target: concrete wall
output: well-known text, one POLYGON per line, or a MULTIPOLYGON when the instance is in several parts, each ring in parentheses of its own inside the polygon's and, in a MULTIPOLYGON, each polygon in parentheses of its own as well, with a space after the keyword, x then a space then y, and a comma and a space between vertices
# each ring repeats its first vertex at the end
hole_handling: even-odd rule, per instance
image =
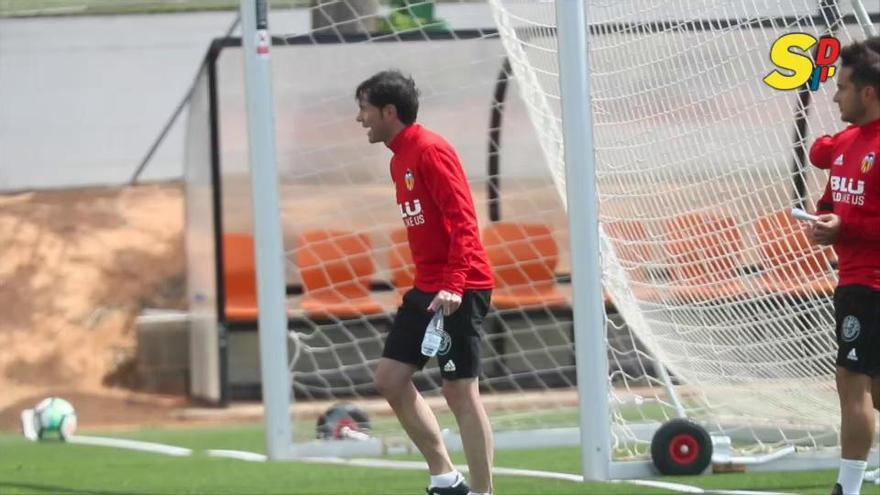
MULTIPOLYGON (((128 179, 177 104, 185 93, 212 38, 222 34, 235 18, 233 13, 146 16, 45 18, 0 20, 0 190, 9 190, 91 184, 118 184, 128 179)), ((149 178, 179 177, 182 170, 182 126, 178 125, 145 175, 149 178)))
MULTIPOLYGON (((236 12, 199 13, 102 17, 75 17, 0 19, 0 191, 93 184, 119 184, 128 179, 189 86, 211 39, 223 34, 235 18, 236 12)), ((179 122, 143 177, 150 179, 182 176, 183 127, 179 122)), ((440 4, 436 14, 457 29, 494 26, 487 4, 440 4)), ((269 26, 273 34, 303 34, 310 25, 309 10, 272 11, 269 26)), ((686 13, 658 9, 626 15, 629 20, 669 19, 686 13)), ((590 13, 592 23, 621 17, 614 2, 590 13)), ((768 15, 793 14, 772 1, 757 6, 768 15)), ((880 12, 875 2, 865 3, 872 13, 880 12)), ((749 13, 730 11, 728 17, 749 13)), ((750 2, 743 2, 743 8, 752 9, 750 2)))
MULTIPOLYGON (((212 38, 223 35, 236 17, 236 12, 216 12, 105 17, 73 17, 0 19, 0 191, 95 184, 118 184, 127 181, 190 85, 212 38)), ((178 123, 143 176, 148 180, 182 176, 183 122, 178 123)), ((485 5, 437 9, 455 28, 491 27, 492 19, 485 5)), ((310 26, 309 10, 273 11, 269 25, 273 34, 303 34, 310 26)))

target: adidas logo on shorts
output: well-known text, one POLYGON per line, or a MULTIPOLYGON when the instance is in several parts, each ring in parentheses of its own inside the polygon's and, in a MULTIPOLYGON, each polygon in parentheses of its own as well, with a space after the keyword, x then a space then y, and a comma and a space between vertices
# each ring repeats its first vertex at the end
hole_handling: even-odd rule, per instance
POLYGON ((444 365, 443 370, 443 371, 448 372, 452 372, 456 371, 456 367, 453 361, 451 360, 444 365))
POLYGON ((847 359, 853 361, 858 361, 858 357, 856 353, 856 349, 854 347, 847 355, 847 359))

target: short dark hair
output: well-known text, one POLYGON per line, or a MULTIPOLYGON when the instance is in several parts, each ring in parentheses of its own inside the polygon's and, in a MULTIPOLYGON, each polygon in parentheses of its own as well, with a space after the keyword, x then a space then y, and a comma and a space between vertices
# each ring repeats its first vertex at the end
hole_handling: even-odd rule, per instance
POLYGON ((843 48, 840 53, 841 65, 844 67, 849 67, 852 71, 851 79, 858 87, 873 86, 880 92, 880 36, 875 36, 859 42, 855 42, 843 48))
POLYGON ((387 70, 378 73, 361 83, 356 89, 355 98, 359 100, 363 98, 372 105, 381 108, 390 104, 396 107, 398 117, 400 121, 407 125, 414 123, 417 117, 419 105, 419 92, 413 79, 397 70, 387 70))

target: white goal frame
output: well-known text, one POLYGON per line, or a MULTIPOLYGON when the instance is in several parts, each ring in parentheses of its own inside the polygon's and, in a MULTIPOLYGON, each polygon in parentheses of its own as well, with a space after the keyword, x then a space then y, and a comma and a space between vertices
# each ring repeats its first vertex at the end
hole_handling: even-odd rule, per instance
MULTIPOLYGON (((569 444, 578 443, 582 450, 582 469, 585 481, 643 477, 657 474, 649 461, 616 462, 612 460, 610 408, 594 406, 608 403, 607 357, 605 343, 605 313, 603 307, 602 270, 593 142, 592 126, 589 57, 584 56, 587 45, 587 15, 583 0, 556 0, 557 33, 559 45, 560 89, 567 103, 562 106, 563 135, 572 265, 574 330, 580 413, 578 434, 570 430, 539 434, 569 444)), ((248 132, 253 192, 259 307, 259 334, 265 427, 268 459, 289 460, 318 455, 375 455, 385 449, 378 440, 337 442, 325 449, 315 444, 299 446, 292 442, 293 435, 289 412, 294 403, 288 371, 287 334, 285 302, 284 258, 275 156, 275 132, 271 80, 270 37, 268 32, 266 0, 241 0, 241 9, 245 63, 248 132)), ((835 466, 839 458, 823 453, 808 460, 786 457, 756 468, 762 470, 812 469, 835 466)), ((855 14, 863 21, 868 17, 860 2, 853 0, 855 14)), ((672 391, 670 379, 661 365, 659 373, 672 391)), ((647 425, 643 433, 648 439, 657 425, 647 425)), ((871 461, 876 463, 878 455, 874 450, 871 461)))

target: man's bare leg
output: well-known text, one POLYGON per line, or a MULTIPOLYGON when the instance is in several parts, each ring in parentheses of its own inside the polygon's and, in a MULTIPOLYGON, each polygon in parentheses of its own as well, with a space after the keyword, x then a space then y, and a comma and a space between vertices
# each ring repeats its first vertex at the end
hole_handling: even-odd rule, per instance
POLYGON ((874 436, 874 414, 872 396, 872 380, 869 376, 838 367, 836 379, 841 411, 841 466, 838 478, 838 484, 843 488, 842 495, 850 495, 859 493, 865 469, 865 464, 874 436))
POLYGON ((480 398, 477 378, 470 379, 445 380, 443 384, 443 393, 449 406, 456 418, 469 468, 469 476, 471 484, 471 491, 481 493, 492 493, 493 487, 491 470, 494 460, 494 441, 492 429, 487 414, 480 398))
MULTIPOLYGON (((872 381, 872 398, 874 409, 880 412, 880 377, 874 377, 872 381)), ((876 468, 865 473, 865 482, 880 484, 880 468, 876 468)))
POLYGON ((842 420, 841 431, 841 454, 844 459, 855 459, 862 460, 866 459, 873 441, 874 429, 874 417, 872 395, 872 380, 869 376, 859 373, 852 372, 843 368, 838 368, 837 377, 837 387, 840 403, 842 420))
POLYGON ((375 382, 377 389, 390 405, 407 434, 425 458, 432 476, 452 472, 454 468, 443 442, 440 428, 437 419, 412 382, 412 377, 416 370, 415 366, 386 358, 381 358, 376 369, 375 382))
POLYGON ((872 383, 872 397, 874 409, 880 412, 880 376, 873 378, 872 383))

